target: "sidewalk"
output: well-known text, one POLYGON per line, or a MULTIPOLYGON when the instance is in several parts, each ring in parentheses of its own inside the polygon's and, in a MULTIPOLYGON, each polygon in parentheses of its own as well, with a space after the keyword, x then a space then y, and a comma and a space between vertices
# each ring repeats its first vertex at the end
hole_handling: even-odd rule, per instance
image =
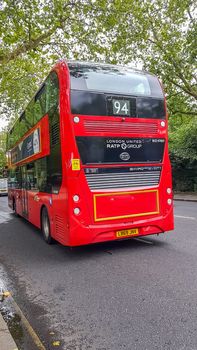
POLYGON ((0 312, 0 350, 18 350, 18 349, 8 329, 7 325, 4 320, 0 312))
POLYGON ((195 192, 191 193, 193 192, 175 192, 174 195, 174 200, 177 201, 175 200, 180 201, 186 201, 197 202, 197 193, 195 192))

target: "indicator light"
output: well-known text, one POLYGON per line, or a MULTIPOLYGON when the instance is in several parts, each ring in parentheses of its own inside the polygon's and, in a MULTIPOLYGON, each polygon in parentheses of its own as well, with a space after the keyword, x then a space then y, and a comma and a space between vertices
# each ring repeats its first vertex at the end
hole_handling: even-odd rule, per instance
POLYGON ((161 121, 161 126, 164 127, 165 127, 165 122, 163 121, 161 121))
POLYGON ((170 199, 167 200, 168 205, 171 205, 172 204, 172 200, 170 199))
POLYGON ((170 194, 171 194, 171 188, 167 188, 167 193, 170 194))
POLYGON ((79 215, 80 213, 80 209, 78 208, 74 208, 74 213, 75 215, 79 215))
POLYGON ((74 195, 73 197, 73 201, 76 202, 80 201, 79 200, 79 196, 78 195, 74 195))

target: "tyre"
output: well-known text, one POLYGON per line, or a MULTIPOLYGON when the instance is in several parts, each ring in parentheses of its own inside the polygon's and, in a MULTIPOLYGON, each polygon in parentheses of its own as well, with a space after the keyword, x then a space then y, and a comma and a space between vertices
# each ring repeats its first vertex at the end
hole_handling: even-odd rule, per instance
POLYGON ((51 244, 52 244, 53 240, 51 236, 50 223, 48 212, 45 206, 42 210, 41 215, 41 231, 42 229, 43 239, 44 239, 46 243, 51 244))

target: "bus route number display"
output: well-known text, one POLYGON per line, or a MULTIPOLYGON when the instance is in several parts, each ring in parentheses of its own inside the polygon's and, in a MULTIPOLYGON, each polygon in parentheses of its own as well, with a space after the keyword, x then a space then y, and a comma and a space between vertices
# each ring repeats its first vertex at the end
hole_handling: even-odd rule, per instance
POLYGON ((116 115, 121 115, 130 116, 130 101, 128 100, 122 100, 112 99, 113 114, 116 115))

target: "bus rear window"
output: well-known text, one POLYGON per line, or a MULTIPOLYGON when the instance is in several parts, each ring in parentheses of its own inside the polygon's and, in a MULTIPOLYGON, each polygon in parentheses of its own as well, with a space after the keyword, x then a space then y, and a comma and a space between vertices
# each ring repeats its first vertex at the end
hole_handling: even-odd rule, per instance
POLYGON ((69 68, 71 80, 71 90, 92 91, 102 92, 126 95, 159 97, 163 99, 163 93, 160 85, 158 79, 154 76, 140 72, 127 68, 115 66, 105 65, 90 65, 76 64, 68 63, 69 68))

